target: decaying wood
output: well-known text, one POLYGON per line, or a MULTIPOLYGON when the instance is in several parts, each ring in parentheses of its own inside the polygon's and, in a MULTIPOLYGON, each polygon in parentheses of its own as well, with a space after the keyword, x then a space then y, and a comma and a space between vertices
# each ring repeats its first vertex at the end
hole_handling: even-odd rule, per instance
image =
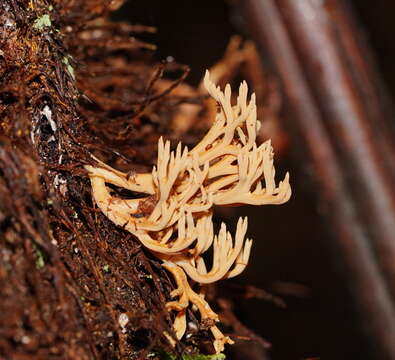
POLYGON ((153 29, 111 23, 107 18, 109 8, 106 1, 25 1, 9 0, 0 3, 1 42, 0 47, 0 245, 1 250, 0 271, 0 358, 44 359, 145 358, 152 350, 170 348, 163 336, 163 330, 171 332, 171 321, 164 305, 172 286, 166 273, 146 254, 132 237, 106 219, 93 205, 89 181, 82 166, 90 161, 90 152, 101 153, 110 163, 115 157, 131 170, 155 158, 155 151, 151 151, 150 142, 141 142, 147 128, 156 129, 155 145, 160 132, 158 119, 170 121, 171 111, 162 98, 183 79, 183 75, 161 92, 153 91, 153 84, 160 80, 165 66, 155 64, 143 50, 152 47, 137 40, 130 34, 153 29), (130 132, 119 138, 117 130, 130 128, 130 132), (138 153, 146 153, 136 161, 130 160, 138 153), (128 142, 128 152, 119 153, 128 142), (148 105, 150 110, 144 112, 144 121, 140 116, 148 105))

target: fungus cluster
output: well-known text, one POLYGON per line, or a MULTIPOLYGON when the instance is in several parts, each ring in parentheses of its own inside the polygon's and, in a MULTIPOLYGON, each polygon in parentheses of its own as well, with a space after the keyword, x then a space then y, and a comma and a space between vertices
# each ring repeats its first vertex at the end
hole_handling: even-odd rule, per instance
POLYGON ((97 167, 86 166, 92 185, 93 196, 97 205, 110 220, 136 236, 140 242, 160 259, 164 268, 172 274, 177 286, 171 294, 173 300, 166 304, 168 310, 177 312, 173 326, 177 339, 181 339, 186 331, 186 311, 189 306, 200 313, 200 318, 209 324, 214 338, 214 347, 217 352, 222 352, 225 343, 233 343, 230 338, 222 334, 215 324, 218 320, 218 316, 207 303, 202 292, 198 293, 192 289, 191 282, 202 284, 212 283, 221 279, 234 277, 242 272, 248 263, 252 241, 245 238, 247 227, 247 218, 239 218, 234 239, 223 222, 218 233, 214 233, 212 218, 214 205, 230 205, 249 204, 253 205, 282 204, 290 198, 291 192, 288 173, 276 187, 272 147, 269 140, 257 146, 256 135, 260 125, 256 115, 255 94, 247 101, 247 82, 241 83, 236 103, 232 106, 231 89, 228 83, 224 92, 211 82, 208 70, 203 81, 209 94, 217 101, 219 108, 214 124, 201 141, 191 150, 179 144, 174 152, 170 150, 170 142, 159 139, 157 165, 151 172, 129 176, 97 160, 97 167), (112 195, 110 184, 142 194, 137 199, 122 199, 112 195), (211 247, 213 252, 211 268, 207 267, 204 255, 211 247))

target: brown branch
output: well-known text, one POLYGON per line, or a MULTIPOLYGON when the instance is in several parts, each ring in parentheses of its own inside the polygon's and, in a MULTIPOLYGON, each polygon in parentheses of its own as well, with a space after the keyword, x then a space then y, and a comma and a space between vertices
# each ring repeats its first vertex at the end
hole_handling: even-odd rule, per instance
POLYGON ((391 158, 393 154, 393 141, 384 121, 388 114, 383 100, 378 97, 376 74, 364 56, 364 47, 359 45, 357 31, 350 18, 348 11, 340 0, 322 2, 283 0, 250 0, 240 3, 251 34, 262 49, 268 51, 282 81, 284 90, 293 113, 294 138, 299 135, 307 151, 308 161, 314 168, 314 180, 318 182, 320 204, 326 208, 325 213, 333 232, 333 237, 340 261, 344 262, 345 269, 344 278, 352 292, 365 328, 381 359, 395 358, 395 314, 393 300, 395 292, 395 252, 393 237, 395 230, 394 173, 391 158))

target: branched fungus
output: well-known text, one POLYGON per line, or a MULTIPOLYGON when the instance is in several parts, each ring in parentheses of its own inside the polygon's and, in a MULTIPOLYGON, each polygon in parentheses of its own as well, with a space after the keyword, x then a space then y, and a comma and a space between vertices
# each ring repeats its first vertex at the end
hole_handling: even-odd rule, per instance
POLYGON ((174 152, 170 150, 170 141, 159 140, 157 165, 151 173, 128 175, 112 168, 97 159, 98 167, 86 166, 92 184, 93 196, 98 206, 110 220, 136 236, 143 245, 154 253, 163 263, 163 267, 172 274, 178 287, 170 295, 175 300, 167 303, 168 310, 177 312, 173 326, 177 338, 181 340, 186 330, 186 308, 192 304, 194 309, 199 312, 202 320, 211 320, 215 351, 222 352, 225 343, 232 343, 231 339, 223 335, 215 325, 219 318, 205 300, 203 294, 196 293, 189 284, 188 279, 201 284, 206 284, 241 274, 248 262, 252 241, 245 238, 247 227, 247 219, 239 219, 234 239, 223 222, 218 234, 214 234, 212 218, 213 205, 250 204, 254 205, 281 204, 287 201, 291 195, 288 173, 276 187, 273 160, 273 150, 269 140, 257 147, 256 136, 260 123, 256 117, 255 94, 247 101, 248 86, 244 81, 240 86, 236 104, 232 107, 230 86, 226 85, 224 93, 211 82, 208 70, 203 81, 208 93, 219 103, 219 111, 212 127, 200 142, 191 150, 179 144, 174 152), (109 183, 144 195, 136 199, 123 199, 112 196, 109 183), (205 252, 212 247, 213 251, 212 264, 209 270, 203 257, 205 252), (149 213, 142 209, 149 199, 152 208, 149 213))

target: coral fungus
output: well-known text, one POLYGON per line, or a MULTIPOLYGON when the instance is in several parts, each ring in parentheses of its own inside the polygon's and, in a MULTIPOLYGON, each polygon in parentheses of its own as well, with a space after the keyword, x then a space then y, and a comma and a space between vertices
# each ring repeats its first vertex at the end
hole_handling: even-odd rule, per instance
MULTIPOLYGON (((223 222, 218 234, 214 234, 212 218, 214 205, 249 204, 253 205, 282 204, 290 198, 291 192, 288 173, 276 187, 272 147, 269 140, 257 146, 256 135, 261 123, 257 120, 254 94, 247 100, 248 86, 244 81, 240 86, 236 104, 232 106, 230 85, 223 92, 211 82, 208 70, 203 81, 208 93, 220 104, 215 123, 201 141, 191 150, 179 144, 174 152, 170 150, 170 142, 159 139, 157 165, 152 172, 130 176, 114 169, 98 160, 96 167, 87 165, 95 201, 104 214, 112 221, 137 237, 139 241, 163 262, 163 267, 172 274, 178 287, 170 295, 175 300, 167 303, 168 310, 177 312, 173 327, 177 338, 181 339, 186 329, 186 309, 191 303, 199 312, 202 320, 212 320, 210 329, 214 337, 214 347, 217 352, 222 351, 225 343, 232 343, 231 339, 223 335, 215 325, 219 318, 205 300, 203 294, 195 293, 187 278, 201 284, 206 284, 241 274, 248 262, 252 241, 245 238, 247 227, 247 219, 239 219, 234 239, 223 222), (108 183, 143 194, 135 199, 122 199, 112 195, 108 183), (211 268, 207 268, 204 255, 209 248, 213 248, 213 258, 211 268)), ((170 335, 166 334, 170 341, 174 342, 170 335)))

